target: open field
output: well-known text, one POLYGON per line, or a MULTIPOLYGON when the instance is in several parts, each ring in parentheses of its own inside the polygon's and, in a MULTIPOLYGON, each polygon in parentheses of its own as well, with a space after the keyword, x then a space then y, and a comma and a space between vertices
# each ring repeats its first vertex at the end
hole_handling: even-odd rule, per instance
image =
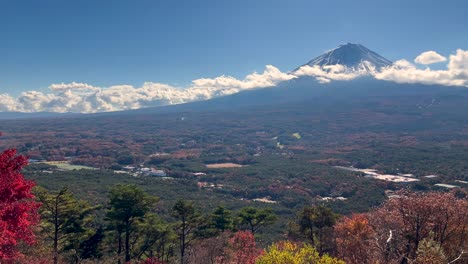
POLYGON ((94 170, 97 168, 89 167, 90 166, 74 165, 70 164, 67 162, 61 162, 49 161, 47 162, 41 162, 41 163, 55 166, 59 168, 59 169, 68 170, 79 170, 83 169, 94 170))
POLYGON ((218 163, 216 164, 206 164, 206 167, 209 168, 237 168, 244 167, 244 165, 237 164, 233 163, 218 163))

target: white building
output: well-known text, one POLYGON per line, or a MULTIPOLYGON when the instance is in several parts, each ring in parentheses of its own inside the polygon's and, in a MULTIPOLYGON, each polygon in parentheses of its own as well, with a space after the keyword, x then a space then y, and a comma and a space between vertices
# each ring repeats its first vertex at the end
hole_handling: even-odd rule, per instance
POLYGON ((148 174, 152 176, 156 176, 163 177, 167 176, 166 172, 163 170, 151 169, 151 170, 148 174))

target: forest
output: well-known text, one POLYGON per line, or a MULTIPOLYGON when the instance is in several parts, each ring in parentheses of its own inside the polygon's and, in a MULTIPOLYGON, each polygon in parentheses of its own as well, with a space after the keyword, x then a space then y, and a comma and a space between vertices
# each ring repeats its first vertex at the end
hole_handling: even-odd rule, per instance
POLYGON ((0 234, 0 260, 4 263, 219 263, 319 263, 327 264, 364 263, 464 263, 466 256, 464 249, 468 246, 468 194, 460 188, 451 192, 415 192, 407 190, 397 191, 395 196, 367 212, 341 215, 324 205, 306 206, 298 210, 281 232, 282 238, 266 244, 261 241, 263 231, 278 221, 278 217, 271 208, 258 208, 249 205, 233 212, 220 204, 207 212, 201 212, 198 204, 192 201, 179 199, 172 204, 168 212, 164 213, 159 210, 158 206, 162 199, 149 194, 134 184, 116 184, 108 191, 106 201, 94 205, 89 201, 78 198, 65 187, 55 191, 50 191, 24 178, 21 171, 27 164, 27 157, 17 154, 16 149, 7 149, 0 154, 0 234))

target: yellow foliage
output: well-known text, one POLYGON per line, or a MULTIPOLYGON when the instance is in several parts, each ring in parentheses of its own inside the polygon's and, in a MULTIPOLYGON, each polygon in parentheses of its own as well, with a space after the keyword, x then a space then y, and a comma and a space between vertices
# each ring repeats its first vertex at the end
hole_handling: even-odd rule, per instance
POLYGON ((286 264, 345 264, 345 262, 331 257, 327 255, 320 256, 314 247, 308 244, 299 244, 293 243, 289 241, 284 241, 273 244, 269 247, 264 254, 257 259, 256 264, 279 264, 277 263, 286 264))

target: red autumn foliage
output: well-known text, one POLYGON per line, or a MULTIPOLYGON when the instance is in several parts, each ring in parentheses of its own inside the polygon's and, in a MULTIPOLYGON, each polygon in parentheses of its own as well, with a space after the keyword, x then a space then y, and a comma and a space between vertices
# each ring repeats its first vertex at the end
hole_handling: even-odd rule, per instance
POLYGON ((256 260, 263 252, 261 249, 257 248, 254 236, 251 232, 247 231, 239 231, 233 235, 230 241, 231 246, 234 251, 234 259, 233 263, 240 264, 254 264, 256 260))
POLYGON ((137 263, 139 264, 165 264, 165 262, 161 261, 156 257, 152 257, 154 258, 149 258, 140 262, 137 263))
POLYGON ((32 228, 38 221, 39 216, 37 210, 40 205, 33 200, 34 197, 30 190, 34 187, 34 182, 25 179, 20 172, 23 167, 27 164, 27 158, 16 154, 16 149, 8 149, 0 154, 0 260, 14 259, 20 256, 16 246, 21 242, 32 244, 35 237, 32 228))

